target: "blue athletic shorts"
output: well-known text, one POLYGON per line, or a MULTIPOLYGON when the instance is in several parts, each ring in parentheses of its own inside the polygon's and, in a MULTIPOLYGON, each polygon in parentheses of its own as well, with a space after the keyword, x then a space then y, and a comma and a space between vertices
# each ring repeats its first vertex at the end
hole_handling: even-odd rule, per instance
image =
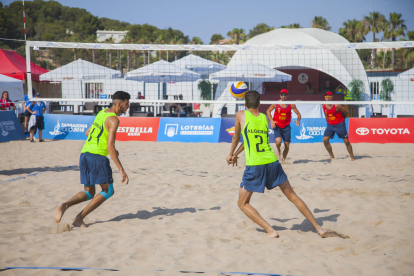
POLYGON ((276 125, 274 129, 274 135, 275 139, 280 137, 282 138, 284 142, 291 142, 291 128, 289 124, 286 128, 281 128, 276 125))
POLYGON ((334 138, 335 132, 339 138, 343 139, 347 139, 348 137, 346 128, 345 121, 341 123, 336 125, 332 125, 328 124, 326 130, 325 128, 324 136, 327 136, 331 138, 334 138))
POLYGON ((109 160, 106 156, 96 154, 86 153, 82 153, 80 156, 79 163, 81 183, 87 186, 102 184, 112 184, 113 182, 112 171, 109 160))
POLYGON ((272 163, 263 165, 251 166, 246 166, 240 187, 241 189, 244 185, 245 190, 260 193, 264 193, 265 187, 270 190, 282 184, 287 180, 287 176, 278 161, 272 163))

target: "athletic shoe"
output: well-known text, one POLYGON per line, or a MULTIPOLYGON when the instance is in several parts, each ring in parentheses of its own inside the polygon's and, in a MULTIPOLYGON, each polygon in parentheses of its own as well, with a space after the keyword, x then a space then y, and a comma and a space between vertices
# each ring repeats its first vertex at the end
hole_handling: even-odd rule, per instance
POLYGON ((44 140, 42 139, 40 139, 39 142, 44 142, 44 140))
POLYGON ((30 140, 31 144, 32 143, 36 142, 34 140, 30 140))

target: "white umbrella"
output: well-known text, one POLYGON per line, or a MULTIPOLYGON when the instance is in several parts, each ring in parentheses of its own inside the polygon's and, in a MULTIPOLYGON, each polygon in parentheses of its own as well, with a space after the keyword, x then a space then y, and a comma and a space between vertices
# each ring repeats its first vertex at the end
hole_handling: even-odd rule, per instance
POLYGON ((171 63, 181 68, 191 70, 202 75, 210 74, 223 70, 227 68, 227 66, 221 64, 207 59, 202 58, 198 56, 190 54, 180 59, 173 62, 171 63))
POLYGON ((116 70, 111 69, 91 62, 79 59, 68 64, 46 73, 39 76, 40 81, 58 81, 76 79, 80 80, 99 79, 110 79, 122 76, 121 75, 121 72, 116 70))
POLYGON ((231 66, 226 69, 210 75, 210 80, 233 81, 263 82, 283 82, 292 80, 292 76, 288 74, 282 72, 268 67, 260 64, 248 62, 238 65, 231 66))
POLYGON ((128 72, 125 76, 125 80, 132 80, 148 82, 154 83, 161 82, 192 82, 200 78, 200 74, 194 72, 189 70, 183 69, 170 63, 163 60, 160 60, 144 67, 128 72))
MULTIPOLYGON (((161 60, 151 64, 135 70, 126 73, 124 79, 129 80, 143 81, 145 89, 145 82, 153 83, 176 82, 193 82, 198 79, 200 79, 201 75, 192 71, 185 69, 183 69, 170 63, 163 60, 161 60)), ((160 91, 158 91, 158 98, 160 98, 160 91)))

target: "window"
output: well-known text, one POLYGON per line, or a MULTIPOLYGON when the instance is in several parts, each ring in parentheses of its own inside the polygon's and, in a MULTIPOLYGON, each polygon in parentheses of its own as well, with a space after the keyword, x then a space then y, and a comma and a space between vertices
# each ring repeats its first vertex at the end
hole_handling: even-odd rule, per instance
POLYGON ((379 83, 380 82, 371 82, 370 84, 371 92, 371 96, 372 100, 380 100, 379 83))
POLYGON ((100 94, 102 93, 103 89, 103 83, 86 83, 85 86, 85 97, 86 99, 95 98, 97 99, 100 98, 100 94))

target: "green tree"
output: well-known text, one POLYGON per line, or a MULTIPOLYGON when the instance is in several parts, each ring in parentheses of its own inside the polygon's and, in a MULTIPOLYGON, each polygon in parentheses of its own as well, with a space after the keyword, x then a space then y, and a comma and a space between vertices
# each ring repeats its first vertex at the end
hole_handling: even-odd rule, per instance
MULTIPOLYGON (((414 48, 404 48, 399 50, 402 54, 405 69, 406 67, 407 69, 407 64, 408 62, 412 62, 412 65, 410 66, 414 67, 414 48)), ((407 33, 408 41, 414 41, 414 31, 410 31, 408 32, 407 33)), ((399 40, 406 41, 406 39, 404 38, 402 38, 399 40)))
POLYGON ((241 42, 239 41, 243 41, 245 37, 245 30, 243 29, 234 28, 233 30, 228 32, 227 35, 228 36, 233 40, 231 41, 238 45, 241 42))
POLYGON ((311 23, 312 28, 318 28, 328 31, 332 30, 331 29, 331 27, 326 19, 321 16, 315 16, 311 23))
POLYGON ((351 95, 353 101, 362 101, 363 99, 362 95, 364 91, 364 86, 362 81, 357 79, 354 79, 349 83, 347 87, 350 89, 351 95))
POLYGON ((286 28, 293 29, 302 28, 299 23, 295 23, 287 25, 283 25, 279 28, 286 28))
POLYGON ((389 78, 387 78, 381 81, 381 85, 380 98, 384 101, 391 101, 391 94, 394 93, 394 86, 392 82, 389 78))
POLYGON ((213 34, 210 41, 210 45, 212 44, 216 44, 219 40, 221 40, 225 38, 220 34, 213 34))
POLYGON ((249 30, 248 37, 249 38, 251 39, 252 38, 255 36, 265 33, 266 33, 275 29, 274 27, 270 27, 270 26, 264 23, 260 23, 253 27, 253 29, 249 30))
MULTIPOLYGON (((368 13, 370 14, 369 16, 365 16, 363 19, 367 21, 369 28, 373 35, 373 41, 376 42, 375 35, 383 30, 386 22, 384 15, 383 15, 378 12, 372 12, 368 13)), ((371 58, 372 62, 371 63, 372 69, 376 69, 376 49, 372 49, 371 52, 371 58)))
MULTIPOLYGON (((404 36, 405 38, 405 32, 407 28, 405 24, 405 20, 401 19, 402 15, 394 12, 390 14, 389 19, 385 29, 384 32, 384 38, 387 39, 391 39, 391 41, 396 41, 398 37, 404 36)), ((391 64, 393 70, 395 67, 395 48, 392 48, 392 60, 391 64)))
POLYGON ((346 38, 348 41, 353 42, 360 42, 365 41, 366 29, 366 28, 361 27, 361 24, 365 24, 365 22, 358 21, 355 19, 353 19, 343 23, 343 28, 339 28, 339 34, 346 38))

